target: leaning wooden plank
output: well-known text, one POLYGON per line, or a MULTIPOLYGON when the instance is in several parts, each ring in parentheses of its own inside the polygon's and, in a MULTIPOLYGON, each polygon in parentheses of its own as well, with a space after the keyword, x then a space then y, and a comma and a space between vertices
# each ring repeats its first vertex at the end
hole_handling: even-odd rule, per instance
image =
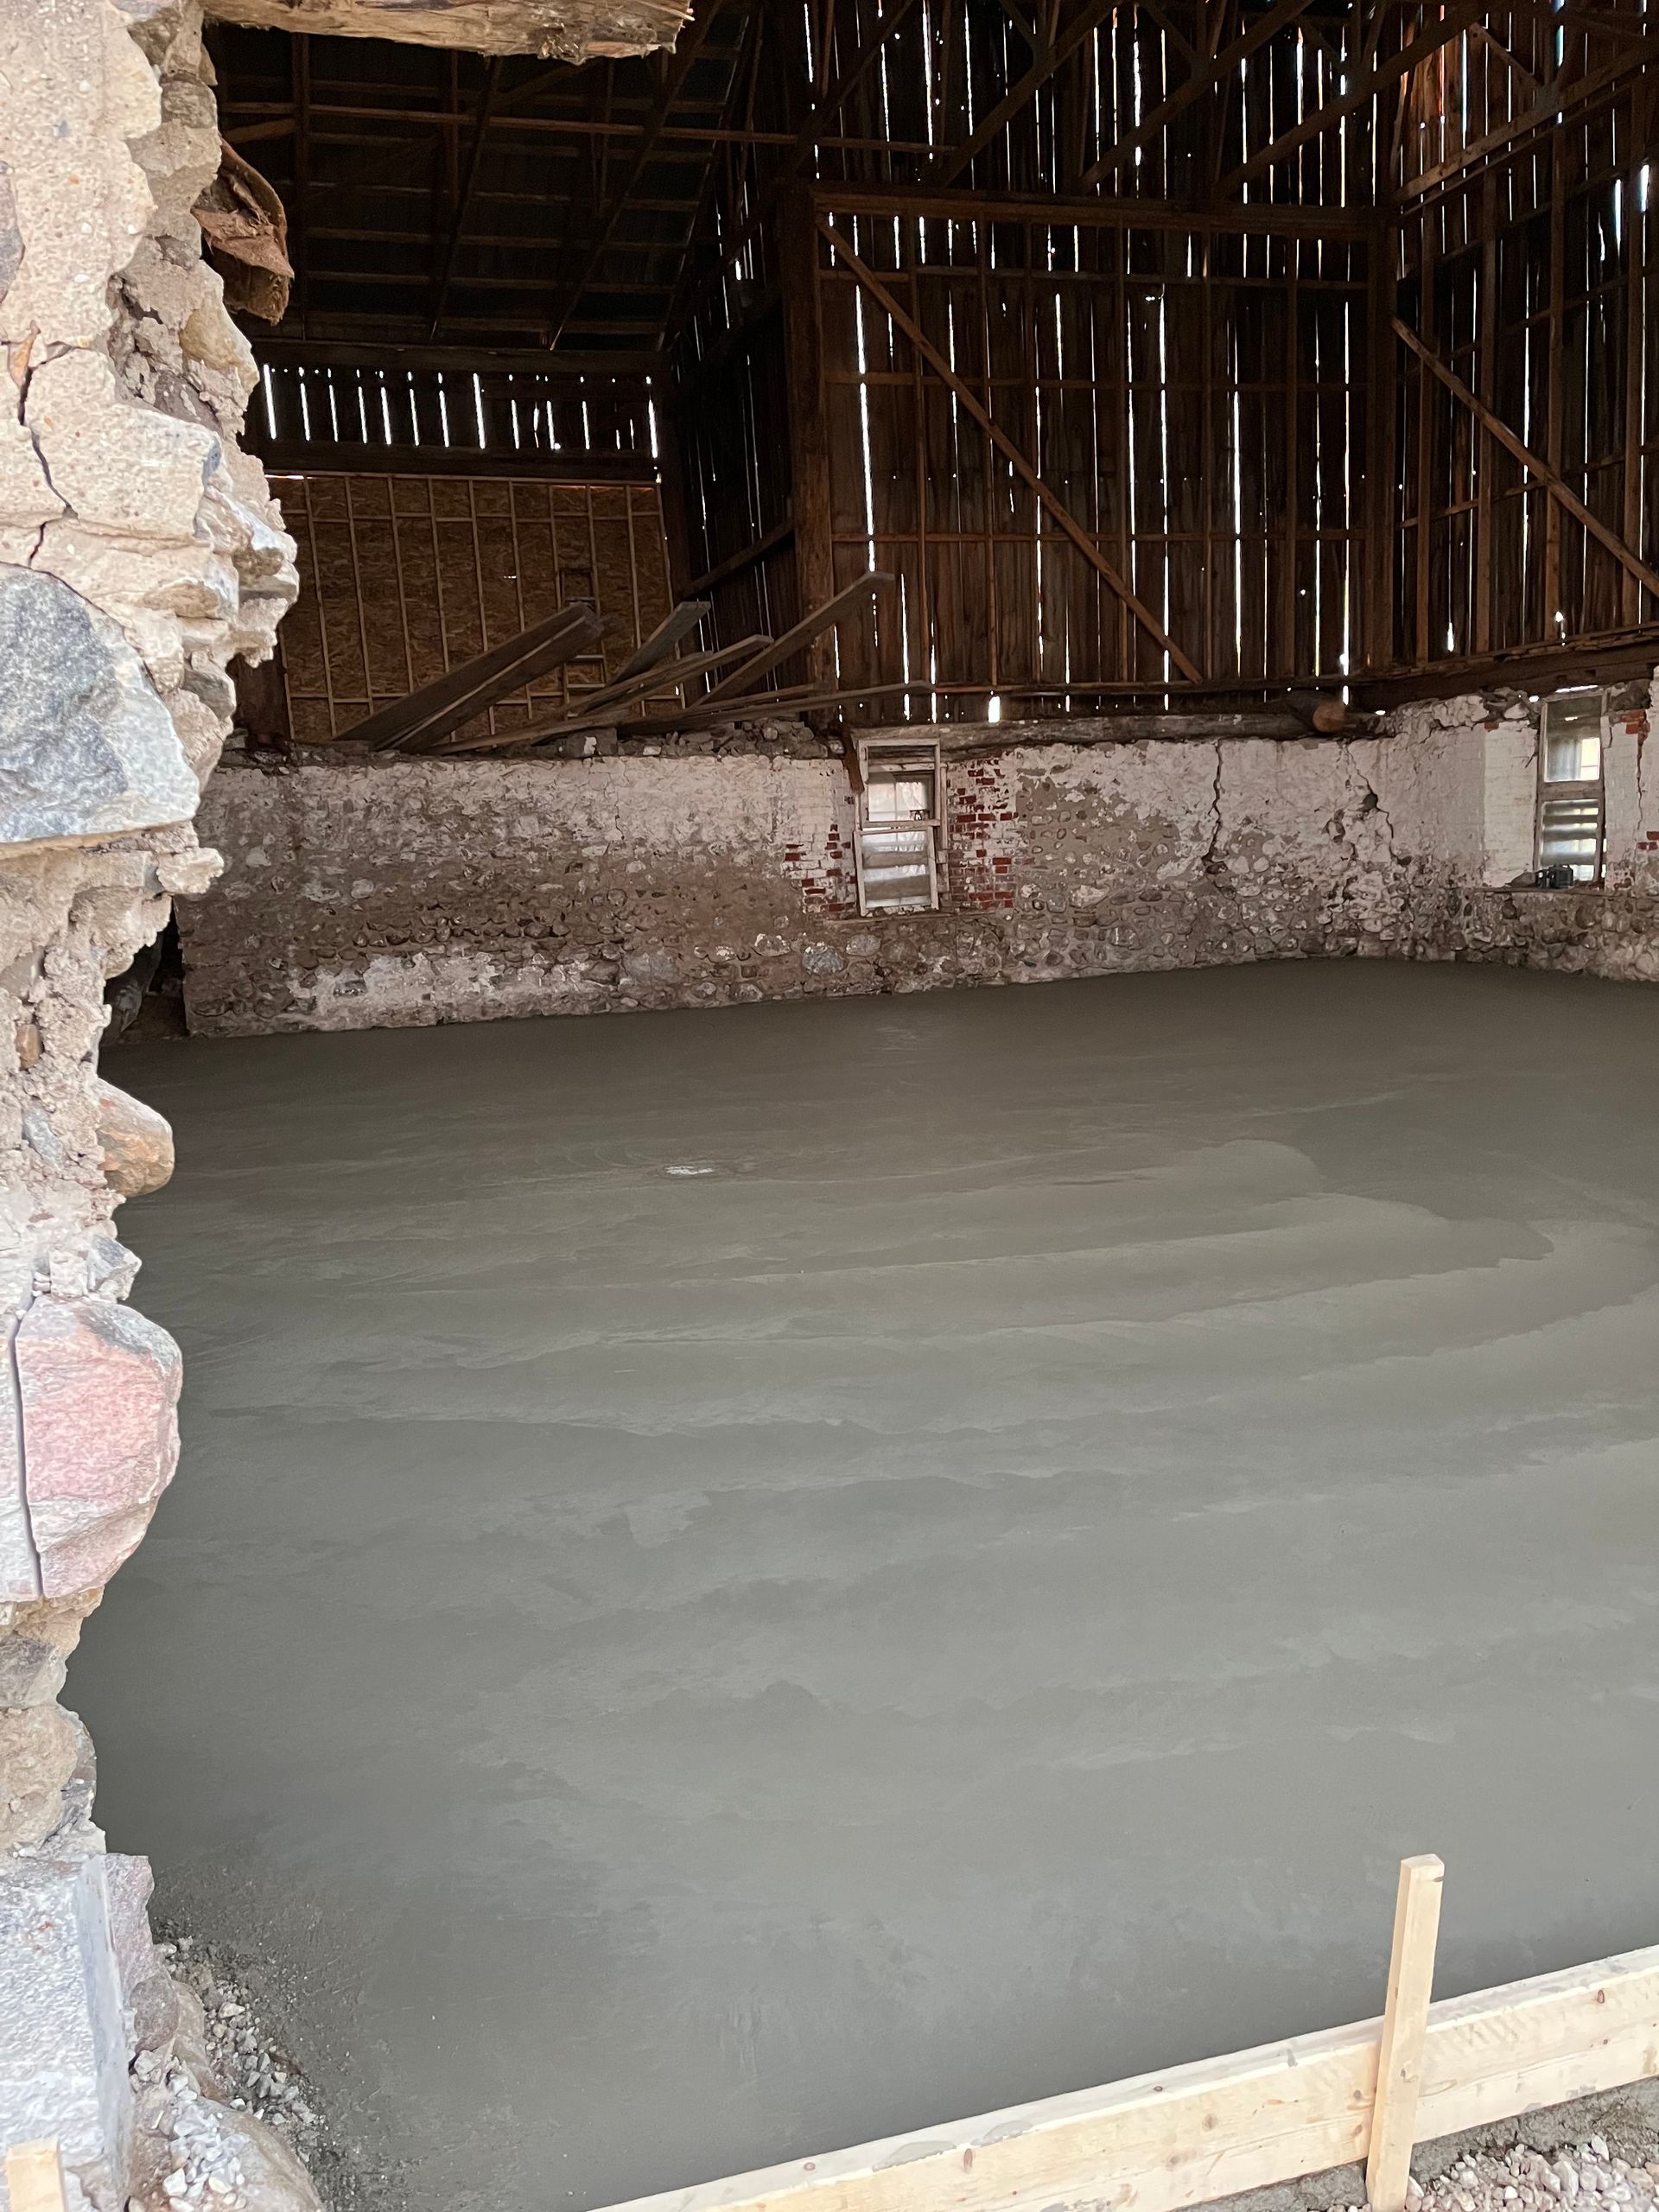
POLYGON ((429 749, 513 690, 590 652, 597 645, 606 626, 594 608, 585 606, 565 610, 573 619, 540 641, 527 655, 502 664, 467 686, 457 698, 399 741, 401 750, 416 743, 429 749))
POLYGON ((66 2202, 59 2144, 55 2138, 14 2145, 5 2155, 5 2174, 11 2212, 63 2212, 66 2202))
POLYGON ((579 719, 585 723, 613 720, 618 705, 685 685, 691 679, 771 642, 765 633, 756 632, 723 646, 665 663, 625 683, 618 682, 602 691, 584 698, 575 713, 565 718, 567 721, 579 719))
POLYGON ((1380 2053, 1377 2088, 1366 2168, 1367 2193, 1371 2212, 1404 2212, 1420 2098, 1422 2055, 1429 2012, 1445 1868, 1438 1856, 1423 1855, 1402 1861, 1380 2053))
POLYGON ((672 662, 634 679, 629 685, 613 685, 604 693, 588 696, 569 714, 543 717, 513 729, 460 740, 434 750, 448 753, 527 746, 544 739, 569 736, 583 730, 614 726, 619 706, 679 685, 734 657, 750 652, 764 639, 753 635, 726 646, 672 662))
POLYGON ((712 601, 705 599, 690 599, 676 606, 618 672, 613 683, 620 685, 658 666, 698 625, 712 610, 712 601))
POLYGON ((487 652, 470 659, 342 733, 342 738, 384 750, 419 739, 445 734, 509 691, 586 651, 598 640, 603 627, 594 609, 585 602, 565 607, 487 652))
POLYGON ((620 736, 644 738, 720 723, 756 720, 788 721, 815 711, 897 693, 908 688, 900 681, 889 685, 862 686, 855 690, 832 691, 804 687, 777 694, 758 694, 750 698, 723 701, 714 706, 701 701, 680 714, 666 713, 624 720, 618 726, 620 736))
MULTIPOLYGON (((1178 2212, 1236 2192, 1281 2183, 1363 2158, 1370 2133, 1382 2022, 1375 2020, 877 2141, 855 2148, 635 2201, 612 2212, 1014 2212, 1064 2207, 1088 2212, 1178 2212)), ((1416 2134, 1423 2140, 1659 2075, 1659 1948, 1433 2005, 1425 2037, 1416 2134)))
POLYGON ((872 571, 859 578, 810 613, 779 638, 769 642, 766 649, 742 665, 712 689, 709 696, 711 700, 741 694, 810 642, 826 628, 884 585, 890 585, 894 579, 886 572, 872 571))

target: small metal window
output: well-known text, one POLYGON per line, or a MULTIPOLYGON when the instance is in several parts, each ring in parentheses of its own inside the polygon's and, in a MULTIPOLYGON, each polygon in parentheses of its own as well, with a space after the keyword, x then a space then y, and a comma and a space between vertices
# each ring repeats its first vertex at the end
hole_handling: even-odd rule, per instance
POLYGON ((1604 753, 1605 694, 1598 690, 1559 694, 1542 702, 1540 728, 1535 865, 1540 880, 1595 884, 1601 880, 1605 823, 1604 753))
POLYGON ((942 773, 938 741, 860 740, 858 755, 863 788, 860 797, 855 861, 860 911, 863 914, 935 910, 938 906, 942 773))

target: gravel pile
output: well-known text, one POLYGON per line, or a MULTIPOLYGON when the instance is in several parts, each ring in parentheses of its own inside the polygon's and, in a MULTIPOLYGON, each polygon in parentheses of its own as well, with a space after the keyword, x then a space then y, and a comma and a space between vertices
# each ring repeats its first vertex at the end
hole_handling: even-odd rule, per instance
POLYGON ((226 2129, 218 2108, 188 2082, 169 2082, 168 2140, 174 2162, 160 2183, 167 2202, 179 2212, 207 2212, 217 2204, 230 2210, 246 2202, 246 2177, 236 2139, 226 2129))
MULTIPOLYGON (((225 1968, 188 1936, 157 1943, 157 1950, 177 1982, 198 1999, 203 2012, 202 2053, 226 2102, 233 2110, 247 2110, 276 2131, 315 2174, 324 2144, 324 2124, 315 2099, 292 2056, 262 2026, 249 1997, 225 1968)), ((206 2187, 212 2189, 212 2166, 205 2173, 206 2187)), ((184 2193, 181 2200, 193 2204, 200 2201, 184 2193)))
MULTIPOLYGON (((1649 2163, 1617 2155, 1601 2135, 1548 2154, 1518 2145, 1504 2152, 1469 2152, 1437 2177, 1421 2184, 1414 2179, 1408 2185, 1408 2212, 1556 2212, 1559 2207, 1584 2205, 1588 2212, 1611 2212, 1615 2206, 1632 2212, 1653 2212, 1659 2201, 1659 2145, 1649 2163)), ((1348 2212, 1366 2212, 1363 2204, 1348 2212)))

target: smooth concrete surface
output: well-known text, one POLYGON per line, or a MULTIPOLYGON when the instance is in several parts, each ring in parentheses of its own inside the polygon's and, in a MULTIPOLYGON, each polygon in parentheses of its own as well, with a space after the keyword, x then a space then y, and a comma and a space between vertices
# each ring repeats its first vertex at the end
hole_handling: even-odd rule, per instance
POLYGON ((163 1908, 252 1958, 353 2133, 418 2209, 582 2207, 1372 2013, 1380 2007, 1397 1856, 1431 1848, 1447 1859, 1441 1994, 1659 1941, 1659 993, 1541 974, 1350 963, 1122 978, 1053 987, 416 1032, 131 1047, 109 1070, 177 1124, 176 1181, 121 1217, 146 1264, 136 1296, 186 1347, 186 1461, 149 1540, 92 1622, 69 1681, 101 1749, 101 1812, 115 1846, 154 1857, 163 1908))

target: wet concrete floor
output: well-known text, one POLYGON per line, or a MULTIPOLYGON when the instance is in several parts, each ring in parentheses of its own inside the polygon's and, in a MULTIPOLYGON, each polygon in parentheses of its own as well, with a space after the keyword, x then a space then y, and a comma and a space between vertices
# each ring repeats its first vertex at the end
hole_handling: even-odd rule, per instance
POLYGON ((587 2206, 1371 2013, 1380 2005, 1396 1858, 1433 1848, 1448 1859, 1440 1994, 1659 1941, 1659 993, 1561 977, 1348 963, 696 1014, 123 1049, 109 1071, 174 1118, 182 1163, 172 1187, 121 1217, 145 1264, 137 1297, 186 1347, 185 1459, 150 1537, 92 1622, 69 1688, 97 1734, 111 1844, 153 1857, 162 1908, 249 1956, 353 2134, 416 2208, 587 2206))

